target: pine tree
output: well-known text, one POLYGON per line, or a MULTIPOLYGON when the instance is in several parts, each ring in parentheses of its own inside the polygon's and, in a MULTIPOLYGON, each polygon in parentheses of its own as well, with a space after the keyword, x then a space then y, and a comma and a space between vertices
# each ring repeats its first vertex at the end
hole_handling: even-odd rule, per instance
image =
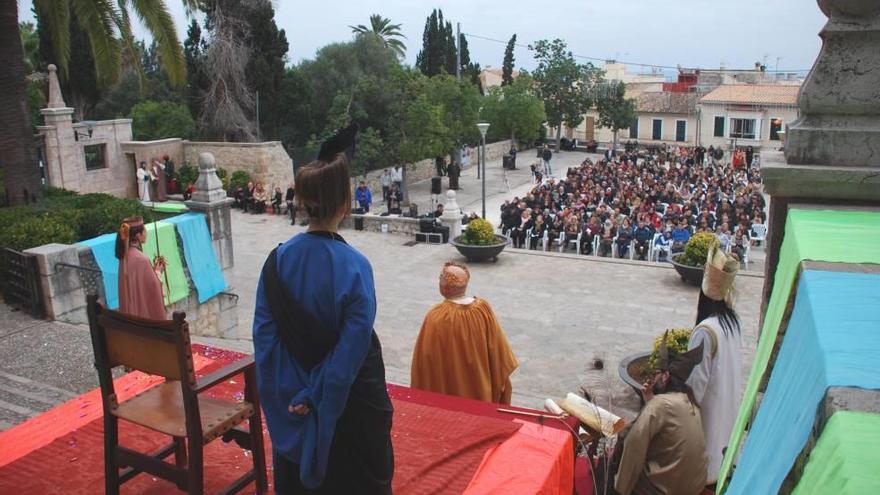
POLYGON ((502 87, 513 83, 514 59, 514 51, 517 35, 513 34, 506 47, 504 57, 502 71, 502 87))
POLYGON ((199 24, 197 20, 193 19, 187 31, 187 37, 183 45, 187 71, 187 81, 185 91, 186 102, 193 117, 201 114, 201 100, 203 93, 207 87, 206 76, 204 68, 204 52, 206 45, 205 41, 202 37, 202 32, 199 24))
POLYGON ((459 48, 461 52, 460 58, 461 70, 464 75, 470 63, 469 51, 467 39, 464 34, 460 34, 460 46, 459 48))
MULTIPOLYGON (((432 76, 439 73, 441 48, 439 44, 438 12, 435 8, 427 19, 423 35, 423 46, 417 57, 416 64, 417 68, 424 74, 428 76, 432 76)), ((439 15, 442 20, 442 12, 439 15)))
POLYGON ((443 66, 445 69, 446 73, 454 76, 456 73, 456 48, 455 37, 451 22, 447 20, 442 35, 444 42, 444 62, 443 66))

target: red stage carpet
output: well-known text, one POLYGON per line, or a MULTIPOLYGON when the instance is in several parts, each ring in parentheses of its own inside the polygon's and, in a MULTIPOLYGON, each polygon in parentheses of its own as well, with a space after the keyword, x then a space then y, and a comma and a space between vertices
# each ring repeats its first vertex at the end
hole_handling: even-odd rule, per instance
MULTIPOLYGON (((446 493, 491 493, 502 483, 519 473, 523 488, 531 483, 542 493, 571 493, 573 456, 570 437, 556 429, 529 424, 524 427, 511 416, 496 412, 497 405, 428 393, 391 385, 389 389, 395 408, 393 435, 395 454, 394 492, 400 494, 446 493), (518 458, 523 468, 516 467, 518 458)), ((0 494, 91 494, 103 492, 103 438, 100 397, 97 391, 93 391, 0 434, 0 494)), ((250 452, 218 440, 208 444, 205 453, 206 493, 214 493, 238 477, 251 466, 250 452)), ((165 436, 120 420, 120 444, 141 451, 152 450, 168 440, 165 436)), ((193 345, 198 373, 204 375, 239 358, 242 354, 193 345)), ((142 473, 123 486, 123 493, 162 494, 179 492, 172 484, 142 473)), ((158 380, 136 372, 117 379, 116 385, 124 399, 154 385, 158 380)), ((238 377, 215 388, 210 395, 231 400, 242 400, 242 378, 238 377)), ((271 453, 266 433, 269 476, 271 484, 271 453)))

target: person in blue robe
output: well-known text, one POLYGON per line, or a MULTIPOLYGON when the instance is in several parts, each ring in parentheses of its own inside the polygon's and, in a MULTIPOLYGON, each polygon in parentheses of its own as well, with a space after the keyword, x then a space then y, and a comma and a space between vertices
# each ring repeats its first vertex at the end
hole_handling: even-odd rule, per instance
POLYGON ((296 201, 309 216, 309 229, 273 249, 263 268, 257 290, 253 332, 258 388, 273 448, 275 491, 280 494, 307 493, 390 493, 394 464, 391 437, 392 407, 386 388, 381 346, 373 327, 376 311, 376 300, 373 273, 369 261, 339 235, 336 229, 352 203, 347 156, 341 152, 355 137, 348 128, 325 144, 318 160, 299 170, 296 179, 296 201))

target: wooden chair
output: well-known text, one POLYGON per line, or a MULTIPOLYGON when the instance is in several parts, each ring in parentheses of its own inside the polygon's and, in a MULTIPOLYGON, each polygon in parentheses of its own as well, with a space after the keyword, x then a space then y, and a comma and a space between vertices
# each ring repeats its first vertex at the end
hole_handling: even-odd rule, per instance
POLYGON ((241 447, 252 451, 253 468, 231 484, 222 493, 236 493, 255 480, 257 494, 268 491, 261 417, 253 357, 248 357, 224 367, 200 379, 196 378, 192 357, 188 326, 183 312, 175 312, 172 320, 150 320, 127 315, 106 309, 97 302, 97 296, 91 294, 88 298, 88 318, 102 396, 104 426, 105 490, 107 494, 119 494, 120 485, 143 471, 170 481, 180 489, 192 494, 204 494, 203 463, 203 446, 220 437, 224 442, 234 441, 241 447), (171 442, 153 453, 141 453, 119 445, 118 424, 120 418, 172 437, 171 442), (117 401, 111 370, 119 366, 124 366, 150 374, 164 377, 165 381, 121 403, 117 401), (240 373, 244 373, 244 402, 226 401, 198 395, 240 373), (174 465, 163 461, 173 452, 175 460, 174 465), (249 428, 242 428, 246 420, 249 428))

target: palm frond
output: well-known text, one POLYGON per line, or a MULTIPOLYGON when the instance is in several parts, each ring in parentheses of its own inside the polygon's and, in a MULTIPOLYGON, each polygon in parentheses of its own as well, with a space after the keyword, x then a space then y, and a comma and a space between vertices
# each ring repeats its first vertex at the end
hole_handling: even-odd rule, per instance
POLYGON ((349 26, 354 34, 364 34, 370 30, 365 26, 361 24, 360 25, 354 26, 349 25, 349 26))
POLYGON ((178 39, 173 19, 163 0, 131 0, 132 7, 152 35, 157 45, 160 61, 171 83, 176 86, 182 86, 186 80, 186 66, 182 48, 178 39))
POLYGON ((92 55, 95 62, 95 74, 99 84, 103 86, 108 86, 118 79, 120 65, 120 55, 119 44, 115 36, 115 29, 118 19, 118 13, 111 0, 69 0, 80 26, 89 38, 92 55))
POLYGON ((70 19, 69 3, 65 0, 60 1, 52 0, 34 0, 33 4, 37 15, 41 24, 47 27, 52 36, 53 55, 56 60, 48 61, 55 64, 59 68, 61 76, 67 78, 68 64, 70 57, 70 33, 69 29, 70 19))
POLYGON ((128 0, 118 0, 119 13, 118 20, 118 26, 120 33, 122 42, 129 55, 131 62, 133 68, 138 77, 139 92, 143 93, 146 86, 146 78, 141 63, 141 54, 132 32, 130 16, 128 12, 128 0))

